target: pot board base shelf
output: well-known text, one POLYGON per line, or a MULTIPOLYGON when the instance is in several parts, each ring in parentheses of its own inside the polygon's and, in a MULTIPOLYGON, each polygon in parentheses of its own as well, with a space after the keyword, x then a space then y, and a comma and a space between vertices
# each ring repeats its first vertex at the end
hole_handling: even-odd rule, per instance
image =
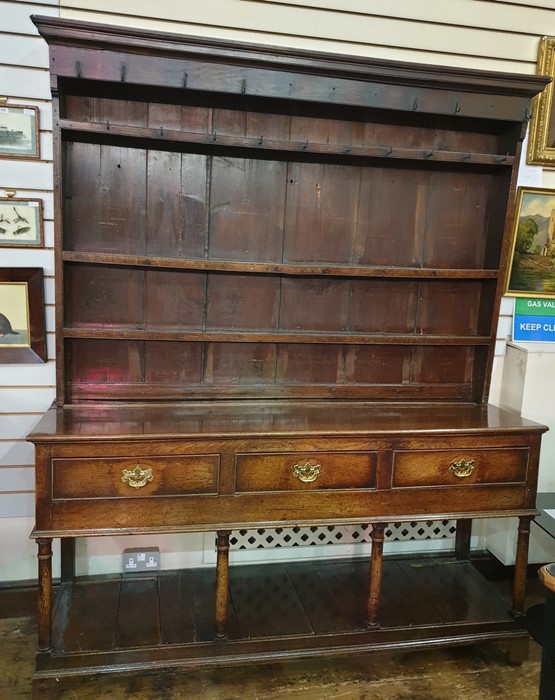
POLYGON ((195 669, 322 656, 333 656, 379 650, 396 650, 497 641, 506 643, 512 661, 521 661, 529 637, 522 623, 508 611, 508 602, 471 562, 450 556, 386 557, 383 563, 383 589, 379 610, 379 623, 369 628, 365 622, 365 602, 370 562, 360 559, 230 567, 230 589, 227 638, 216 638, 214 628, 214 569, 196 569, 112 577, 88 577, 60 584, 53 617, 53 651, 38 655, 35 680, 101 673, 153 672, 170 668, 195 669))

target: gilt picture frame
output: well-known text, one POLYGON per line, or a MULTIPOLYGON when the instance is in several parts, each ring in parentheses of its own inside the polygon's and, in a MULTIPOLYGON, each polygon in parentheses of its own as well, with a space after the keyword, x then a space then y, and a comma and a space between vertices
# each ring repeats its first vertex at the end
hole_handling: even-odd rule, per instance
POLYGON ((43 247, 43 214, 42 199, 6 198, 0 198, 0 247, 43 247))
POLYGON ((516 207, 513 226, 510 257, 505 286, 505 295, 517 297, 534 297, 555 298, 555 190, 549 189, 520 187, 517 191, 516 207))
POLYGON ((551 79, 542 92, 533 98, 528 140, 527 163, 533 165, 541 165, 545 167, 555 167, 555 109, 553 103, 555 94, 553 82, 555 78, 555 36, 545 36, 540 39, 536 72, 539 75, 543 75, 551 79))
POLYGON ((36 106, 26 105, 16 105, 0 104, 0 158, 21 159, 40 159, 39 121, 39 111, 36 106))
POLYGON ((0 268, 0 364, 14 364, 47 362, 47 357, 44 304, 43 268, 0 268))

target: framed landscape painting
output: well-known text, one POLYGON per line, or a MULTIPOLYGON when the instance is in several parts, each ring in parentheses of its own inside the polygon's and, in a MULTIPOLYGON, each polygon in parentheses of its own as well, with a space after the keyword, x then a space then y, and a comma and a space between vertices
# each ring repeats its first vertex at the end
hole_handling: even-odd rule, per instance
POLYGON ((21 158, 36 159, 40 158, 39 131, 39 113, 37 107, 24 105, 1 105, 0 110, 0 158, 21 158))
POLYGON ((517 195, 516 210, 513 229, 511 255, 506 283, 505 294, 512 296, 533 296, 555 298, 555 190, 519 188, 517 195))
POLYGON ((43 273, 42 268, 0 268, 0 364, 27 363, 45 362, 47 358, 44 308, 43 273))

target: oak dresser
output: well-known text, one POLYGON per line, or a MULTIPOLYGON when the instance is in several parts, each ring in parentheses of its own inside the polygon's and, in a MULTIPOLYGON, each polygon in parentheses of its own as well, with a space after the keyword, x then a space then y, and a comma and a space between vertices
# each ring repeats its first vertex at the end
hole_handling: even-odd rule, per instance
POLYGON ((546 85, 543 78, 394 62, 212 40, 39 17, 33 21, 49 45, 54 114, 56 226, 57 400, 29 438, 36 445, 36 538, 39 551, 39 640, 36 680, 80 673, 205 666, 504 639, 514 663, 524 658, 528 635, 518 620, 523 613, 529 527, 534 515, 541 426, 487 403, 510 238, 517 169, 532 98, 546 85), (217 570, 162 572, 155 576, 75 578, 73 548, 76 537, 196 532, 216 532, 217 570), (234 530, 363 524, 372 526, 372 557, 355 560, 229 567, 229 538, 234 530), (518 516, 520 522, 511 612, 469 559, 472 519, 518 516), (449 556, 383 557, 384 530, 389 523, 456 520, 455 550, 449 556), (53 596, 52 538, 62 539, 62 579, 53 596))

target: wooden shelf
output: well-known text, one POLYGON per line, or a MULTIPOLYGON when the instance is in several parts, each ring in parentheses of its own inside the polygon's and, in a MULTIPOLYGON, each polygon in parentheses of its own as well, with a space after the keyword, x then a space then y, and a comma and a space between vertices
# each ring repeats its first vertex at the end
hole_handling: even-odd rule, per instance
POLYGON ((259 398, 272 400, 305 399, 308 393, 315 399, 375 400, 416 401, 472 402, 472 388, 469 384, 457 383, 437 385, 414 382, 407 384, 379 384, 347 383, 343 384, 322 382, 315 383, 290 381, 281 383, 222 384, 198 383, 179 384, 171 383, 166 384, 142 382, 124 383, 110 383, 108 387, 90 383, 69 383, 67 388, 72 403, 86 402, 90 401, 103 402, 109 389, 111 400, 138 403, 146 401, 162 401, 166 402, 198 400, 237 400, 252 399, 253 392, 259 398))
POLYGON ((290 332, 214 331, 209 330, 187 331, 176 330, 116 328, 64 327, 62 333, 65 338, 172 341, 242 343, 314 343, 335 344, 442 345, 483 346, 489 344, 491 340, 490 336, 438 335, 387 334, 351 333, 323 333, 310 331, 290 332))
POLYGON ((198 271, 207 271, 252 274, 273 274, 293 276, 327 276, 381 278, 460 279, 497 279, 498 270, 480 269, 456 269, 397 267, 359 266, 328 264, 265 263, 259 262, 207 260, 180 258, 69 251, 64 251, 61 258, 66 262, 156 268, 165 268, 198 271))
POLYGON ((351 158, 373 158, 462 163, 492 166, 513 166, 516 158, 508 154, 498 154, 395 147, 388 144, 380 145, 339 145, 305 141, 288 141, 268 139, 262 133, 258 138, 221 135, 216 132, 210 133, 198 133, 168 129, 130 126, 108 123, 87 123, 74 120, 60 119, 58 124, 62 131, 75 136, 88 135, 131 138, 143 141, 138 147, 144 147, 145 140, 169 144, 176 144, 223 149, 249 149, 253 157, 264 152, 295 154, 310 154, 326 156, 347 156, 351 158))

